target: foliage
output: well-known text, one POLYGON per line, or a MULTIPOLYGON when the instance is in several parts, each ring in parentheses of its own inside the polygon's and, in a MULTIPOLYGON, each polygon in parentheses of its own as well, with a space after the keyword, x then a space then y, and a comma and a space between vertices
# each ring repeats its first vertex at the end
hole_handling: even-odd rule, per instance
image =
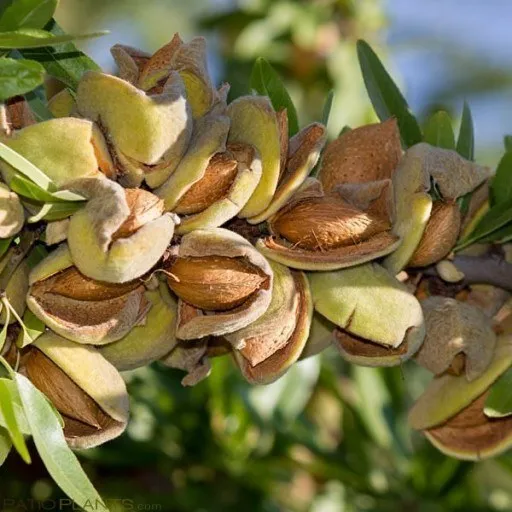
MULTIPOLYGON (((225 358, 215 360, 211 379, 193 389, 181 387, 178 375, 157 365, 125 374, 134 400, 133 417, 127 434, 104 447, 78 455, 84 466, 96 470, 90 478, 106 502, 123 496, 142 504, 159 503, 163 510, 314 510, 432 511, 497 509, 488 499, 495 489, 485 481, 509 475, 512 465, 510 454, 480 465, 449 459, 404 429, 406 410, 426 380, 422 372, 407 367, 379 370, 351 367, 326 354, 299 364, 282 379, 269 386, 249 388, 225 358)), ((58 414, 30 382, 3 361, 6 373, 0 380, 0 462, 4 461, 13 446, 26 463, 33 459, 30 479, 12 454, 7 463, 19 480, 2 482, 2 496, 30 496, 32 481, 47 477, 26 437, 31 436, 40 458, 61 491, 45 480, 46 488, 38 498, 61 498, 64 492, 79 505, 100 498, 64 441, 58 414)), ((44 70, 73 90, 82 73, 97 66, 70 43, 51 19, 56 3, 21 0, 2 12, 0 29, 11 31, 0 37, 0 46, 19 50, 0 60, 0 94, 2 99, 36 90, 30 98, 33 102, 43 82, 44 70), (20 73, 9 66, 24 67, 27 73, 20 73)), ((395 115, 406 147, 423 140, 440 147, 455 148, 463 157, 473 158, 474 139, 471 112, 465 104, 459 135, 456 142, 452 121, 445 111, 432 114, 421 133, 419 122, 371 47, 361 40, 358 47, 361 68, 372 104, 381 120, 395 115)), ((43 218, 59 218, 80 207, 81 196, 58 190, 41 172, 1 145, 0 155, 18 170, 12 189, 46 209, 43 218)), ((512 235, 510 176, 512 161, 507 149, 493 180, 490 209, 461 243, 461 248, 477 241, 507 241, 512 235)), ((263 58, 256 62, 250 81, 251 88, 270 97, 275 108, 287 107, 291 134, 297 131, 297 114, 291 98, 272 65, 263 58)), ((323 122, 327 122, 334 98, 330 93, 324 107, 323 122)), ((28 318, 23 318, 30 337, 41 330, 28 318)), ((343 10, 349 10, 350 2, 341 2, 343 10)), ((511 493, 509 480, 501 487, 511 493)), ((110 510, 118 510, 113 500, 110 510)))

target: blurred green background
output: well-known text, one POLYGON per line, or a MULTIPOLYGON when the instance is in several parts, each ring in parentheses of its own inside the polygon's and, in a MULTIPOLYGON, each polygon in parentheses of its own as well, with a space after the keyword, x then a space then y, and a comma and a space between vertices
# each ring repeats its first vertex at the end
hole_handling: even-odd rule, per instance
MULTIPOLYGON (((408 407, 422 391, 429 377, 412 364, 390 369, 369 369, 346 365, 333 349, 295 366, 283 379, 267 387, 250 387, 243 382, 228 358, 215 359, 211 377, 193 389, 180 386, 181 374, 158 365, 126 373, 132 399, 132 419, 126 434, 105 446, 79 455, 100 494, 111 501, 111 510, 218 511, 289 511, 336 512, 340 511, 413 512, 512 510, 512 454, 476 464, 447 459, 405 426, 408 407)), ((363 37, 375 47, 403 88, 414 111, 424 120, 433 109, 444 108, 458 120, 464 98, 470 102, 475 118, 478 160, 493 164, 501 157, 503 135, 511 130, 512 33, 506 21, 512 19, 512 3, 502 0, 425 0, 421 2, 365 0, 174 0, 62 0, 56 18, 67 32, 78 33, 109 28, 109 36, 83 43, 81 47, 110 72, 114 70, 108 48, 118 41, 154 52, 178 31, 185 40, 200 33, 208 38, 210 70, 216 82, 230 81, 234 97, 246 92, 253 59, 262 55, 272 62, 285 79, 299 112, 301 124, 320 118, 328 90, 335 90, 335 100, 328 131, 334 138, 345 125, 357 126, 374 119, 357 64, 355 41, 363 37)), ((4 510, 44 510, 23 508, 31 498, 41 503, 61 496, 39 461, 27 467, 12 453, 0 478, 0 497, 25 501, 4 510)))

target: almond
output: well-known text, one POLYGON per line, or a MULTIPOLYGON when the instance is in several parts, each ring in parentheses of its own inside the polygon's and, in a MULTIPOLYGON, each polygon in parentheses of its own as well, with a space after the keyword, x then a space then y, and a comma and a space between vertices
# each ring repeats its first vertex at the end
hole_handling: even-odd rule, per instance
POLYGON ((217 256, 178 258, 168 269, 168 283, 173 292, 186 302, 200 309, 215 311, 222 311, 234 308, 240 305, 262 286, 268 278, 263 271, 250 263, 244 258, 233 258, 217 256))
POLYGON ((271 221, 271 227, 272 231, 298 247, 311 250, 324 250, 344 246, 355 245, 370 238, 375 235, 390 229, 389 222, 355 208, 349 204, 329 196, 318 198, 311 198, 301 201, 279 213, 271 221))
POLYGON ((203 211, 210 205, 226 196, 237 174, 237 162, 229 151, 215 154, 210 161, 202 179, 195 183, 183 196, 177 205, 174 210, 177 214, 184 215, 194 214, 203 211))

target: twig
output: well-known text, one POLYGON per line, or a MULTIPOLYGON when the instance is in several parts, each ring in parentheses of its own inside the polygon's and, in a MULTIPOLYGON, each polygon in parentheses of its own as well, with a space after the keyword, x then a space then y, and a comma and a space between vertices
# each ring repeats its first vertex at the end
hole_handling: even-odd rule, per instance
MULTIPOLYGON (((451 261, 464 275, 463 283, 470 284, 489 284, 512 292, 512 263, 508 263, 501 255, 493 254, 477 257, 458 255, 451 261)), ((424 274, 432 276, 439 276, 434 265, 424 270, 424 274)))

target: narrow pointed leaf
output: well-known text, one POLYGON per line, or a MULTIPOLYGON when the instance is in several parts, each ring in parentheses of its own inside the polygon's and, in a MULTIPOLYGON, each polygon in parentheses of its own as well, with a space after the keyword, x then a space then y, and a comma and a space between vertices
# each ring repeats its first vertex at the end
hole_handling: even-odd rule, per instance
POLYGON ((2 466, 7 458, 11 450, 12 446, 12 442, 10 437, 6 429, 0 426, 0 466, 2 466))
POLYGON ((506 151, 512 151, 512 135, 505 135, 504 138, 504 146, 506 151))
POLYGON ((504 227, 512 221, 512 198, 493 207, 481 218, 481 219, 475 227, 474 230, 458 243, 455 249, 459 250, 479 240, 504 227))
POLYGON ((27 464, 31 462, 31 460, 25 440, 19 426, 13 405, 15 401, 14 396, 16 392, 16 388, 12 386, 10 379, 0 378, 0 408, 2 411, 2 415, 5 421, 8 432, 15 448, 22 458, 27 464))
POLYGON ((391 117, 396 117, 402 140, 407 148, 422 141, 421 130, 404 97, 371 47, 364 40, 359 40, 357 44, 357 49, 360 66, 368 94, 378 117, 383 121, 391 117))
POLYGON ((66 443, 59 420, 43 394, 23 375, 16 373, 14 378, 25 411, 31 411, 27 416, 36 448, 49 473, 62 490, 81 507, 85 507, 89 503, 103 502, 80 465, 79 461, 66 443))
POLYGON ((490 189, 490 195, 491 205, 493 205, 512 200, 512 152, 507 151, 498 164, 495 175, 492 181, 490 189))
POLYGON ((43 27, 49 22, 53 15, 58 4, 58 0, 16 0, 11 3, 2 13, 0 17, 0 31, 4 31, 21 28, 31 28, 38 29, 43 27))
POLYGON ((250 79, 250 87, 258 93, 269 97, 273 106, 276 111, 286 109, 288 117, 289 135, 291 136, 298 132, 298 119, 295 107, 288 92, 279 75, 267 60, 258 57, 253 67, 250 79))
POLYGON ((14 238, 15 237, 9 237, 11 238, 4 239, 0 239, 0 258, 3 257, 9 248, 11 243, 14 238))
POLYGON ((470 108, 468 104, 464 102, 462 117, 456 150, 461 156, 469 160, 474 160, 474 127, 473 120, 470 108))
POLYGON ((22 325, 23 327, 19 335, 17 342, 18 347, 22 348, 30 344, 43 334, 46 328, 44 323, 39 319, 28 309, 24 313, 22 320, 22 325))
POLYGON ((455 149, 455 138, 451 120, 446 111, 440 111, 433 114, 429 119, 425 127, 424 134, 424 141, 434 146, 446 149, 455 149))
POLYGON ((76 40, 88 39, 102 36, 108 33, 104 31, 87 34, 75 35, 54 35, 44 30, 34 29, 21 29, 16 31, 4 32, 0 32, 0 48, 7 49, 17 49, 38 48, 47 46, 51 46, 76 40))
POLYGON ((0 101, 4 101, 9 98, 18 95, 24 94, 34 89, 43 83, 44 79, 44 69, 42 65, 37 62, 23 59, 19 60, 3 57, 0 60, 0 101))
POLYGON ((325 126, 327 126, 332 108, 334 97, 334 92, 335 91, 331 90, 329 92, 323 108, 322 119, 321 123, 325 126))
MULTIPOLYGON (((91 59, 83 53, 77 49, 72 42, 58 44, 52 47, 47 47, 35 49, 26 49, 22 51, 23 55, 27 58, 33 59, 41 63, 49 74, 61 81, 73 90, 75 90, 81 77, 86 71, 91 70, 100 71, 100 67, 91 59)), ((54 20, 49 31, 55 35, 62 35, 65 33, 54 20)))

